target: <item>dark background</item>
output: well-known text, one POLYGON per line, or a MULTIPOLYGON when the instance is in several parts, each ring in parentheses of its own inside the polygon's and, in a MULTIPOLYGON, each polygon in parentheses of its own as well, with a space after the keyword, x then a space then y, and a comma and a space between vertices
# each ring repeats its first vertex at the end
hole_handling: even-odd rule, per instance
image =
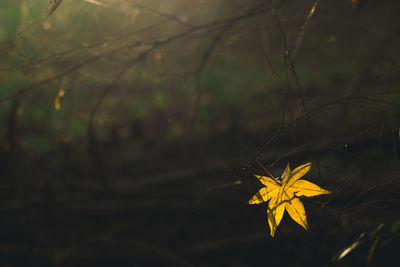
POLYGON ((117 0, 83 1, 1 0, 0 8, 0 266, 321 266, 396 265, 398 261, 400 222, 399 212, 400 108, 400 39, 399 2, 388 0, 283 1, 275 0, 117 0), (312 161, 313 167, 305 177, 333 194, 301 199, 306 209, 310 231, 305 231, 285 214, 274 238, 270 238, 265 204, 250 206, 247 202, 261 186, 252 174, 265 174, 258 161, 278 177, 288 162, 294 167, 312 161))

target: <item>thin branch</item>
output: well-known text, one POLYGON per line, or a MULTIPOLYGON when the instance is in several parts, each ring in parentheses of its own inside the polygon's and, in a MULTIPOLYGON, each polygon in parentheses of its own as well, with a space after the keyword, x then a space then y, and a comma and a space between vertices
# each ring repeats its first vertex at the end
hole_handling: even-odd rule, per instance
POLYGON ((263 2, 258 4, 246 11, 241 15, 236 16, 216 21, 195 26, 189 29, 185 30, 166 38, 163 38, 160 40, 150 42, 148 41, 137 41, 131 44, 117 48, 115 49, 93 57, 81 62, 54 76, 53 77, 44 79, 29 86, 20 89, 16 92, 8 96, 4 97, 0 99, 0 104, 4 102, 8 101, 20 95, 56 80, 76 71, 87 65, 95 62, 107 55, 109 55, 141 45, 147 45, 159 47, 160 46, 198 31, 206 29, 211 29, 218 26, 228 25, 234 23, 256 16, 263 13, 269 12, 273 9, 283 4, 284 0, 283 0, 271 6, 267 5, 270 3, 263 2))
POLYGON ((301 29, 295 41, 294 46, 293 57, 296 57, 297 53, 297 52, 304 37, 304 35, 312 17, 318 5, 320 0, 316 0, 313 5, 309 12, 301 29))
POLYGON ((360 99, 370 96, 378 95, 395 94, 399 94, 399 91, 385 91, 381 92, 375 92, 367 94, 361 95, 352 95, 325 103, 311 109, 305 112, 294 119, 288 123, 283 127, 279 127, 264 143, 255 153, 255 154, 248 159, 246 164, 244 165, 243 170, 250 168, 252 162, 260 156, 265 150, 283 131, 291 126, 300 120, 312 114, 320 111, 332 106, 336 105, 349 103, 353 100, 360 99))
POLYGON ((376 183, 378 187, 380 184, 381 167, 382 161, 382 138, 385 126, 386 120, 385 118, 382 123, 382 126, 379 135, 378 153, 377 166, 377 174, 376 183))
POLYGON ((201 74, 206 66, 214 49, 223 36, 228 30, 229 29, 234 26, 235 22, 230 22, 223 27, 213 39, 209 46, 208 47, 203 54, 202 58, 201 58, 200 62, 194 72, 195 76, 195 82, 194 91, 195 97, 193 109, 192 114, 190 119, 189 119, 191 127, 192 127, 196 117, 196 111, 200 101, 202 92, 200 81, 201 77, 201 74))
POLYGON ((163 12, 159 12, 158 10, 147 7, 143 5, 136 1, 133 1, 133 4, 138 7, 145 11, 152 13, 157 16, 163 17, 167 19, 175 22, 181 25, 186 27, 193 28, 193 25, 190 24, 184 21, 176 16, 175 15, 163 12))

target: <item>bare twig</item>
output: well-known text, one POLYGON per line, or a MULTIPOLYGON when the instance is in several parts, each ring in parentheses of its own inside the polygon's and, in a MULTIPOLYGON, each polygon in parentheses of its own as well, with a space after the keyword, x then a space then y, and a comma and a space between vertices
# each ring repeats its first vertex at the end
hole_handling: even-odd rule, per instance
POLYGON ((379 135, 378 153, 377 166, 377 174, 376 183, 378 187, 380 184, 381 167, 382 155, 382 138, 385 126, 386 120, 385 118, 382 123, 381 129, 379 135))
POLYGON ((295 41, 294 46, 293 57, 296 57, 297 53, 297 52, 304 37, 304 35, 312 17, 319 3, 319 0, 316 0, 313 5, 309 12, 301 29, 295 41))
POLYGON ((194 123, 196 116, 196 111, 200 101, 202 92, 200 78, 201 80, 201 74, 203 71, 211 55, 217 44, 221 39, 222 37, 228 30, 229 29, 234 26, 235 22, 230 22, 225 25, 218 33, 213 39, 212 41, 203 54, 199 64, 198 65, 194 72, 195 77, 194 94, 194 103, 191 115, 189 119, 190 123, 189 122, 190 127, 192 127, 194 123))
POLYGON ((342 104, 348 104, 352 101, 358 99, 362 99, 368 96, 380 95, 393 94, 399 94, 399 91, 384 91, 380 92, 375 92, 367 94, 361 95, 352 95, 325 103, 308 110, 308 111, 298 116, 291 121, 287 123, 284 127, 279 127, 265 142, 255 153, 254 155, 249 158, 247 162, 243 168, 245 170, 249 168, 254 160, 258 158, 265 150, 283 131, 291 126, 298 121, 312 114, 325 109, 332 106, 342 104))
POLYGON ((15 93, 0 99, 0 104, 6 101, 8 101, 20 95, 68 75, 76 71, 89 64, 96 62, 105 56, 114 54, 121 51, 128 50, 141 45, 148 45, 158 47, 164 45, 180 38, 182 38, 196 32, 203 30, 212 29, 215 27, 233 24, 246 19, 265 13, 269 12, 273 9, 281 5, 284 1, 282 0, 273 5, 269 5, 271 2, 263 2, 254 6, 240 15, 195 26, 170 36, 169 37, 154 41, 148 41, 140 40, 114 49, 92 57, 85 60, 50 78, 47 78, 23 88, 18 89, 15 93))

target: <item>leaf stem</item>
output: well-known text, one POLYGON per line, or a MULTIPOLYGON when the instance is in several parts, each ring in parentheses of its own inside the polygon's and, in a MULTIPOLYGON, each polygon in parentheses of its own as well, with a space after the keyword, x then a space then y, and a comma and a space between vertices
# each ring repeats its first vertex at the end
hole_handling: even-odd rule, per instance
POLYGON ((263 166, 256 158, 256 162, 270 175, 273 179, 278 180, 263 166))

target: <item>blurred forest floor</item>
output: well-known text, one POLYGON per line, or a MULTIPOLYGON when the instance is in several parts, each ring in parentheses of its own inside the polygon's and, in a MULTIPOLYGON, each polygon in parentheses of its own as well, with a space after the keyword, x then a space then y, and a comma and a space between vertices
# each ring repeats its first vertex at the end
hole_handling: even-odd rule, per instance
POLYGON ((383 266, 395 264, 400 243, 400 130, 400 32, 397 1, 352 0, 334 1, 193 1, 176 0, 166 4, 159 1, 61 1, 59 6, 47 1, 5 1, 0 4, 0 116, 2 122, 0 170, 0 266, 257 266, 261 265, 300 266, 383 266), (310 161, 314 167, 304 178, 332 191, 331 195, 303 199, 310 227, 306 232, 285 214, 275 237, 270 238, 265 205, 251 206, 247 202, 261 186, 253 175, 265 174, 257 160, 278 177, 288 162, 294 167, 310 161))

